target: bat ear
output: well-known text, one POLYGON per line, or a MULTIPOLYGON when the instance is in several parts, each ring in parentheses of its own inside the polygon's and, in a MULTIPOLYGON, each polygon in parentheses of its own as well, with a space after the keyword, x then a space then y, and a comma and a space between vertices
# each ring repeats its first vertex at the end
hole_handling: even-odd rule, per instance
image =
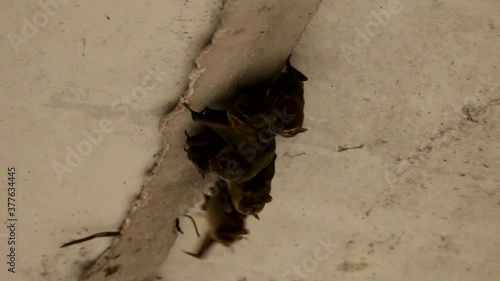
POLYGON ((273 198, 271 198, 273 197, 267 194, 266 195, 264 198, 264 202, 268 203, 272 201, 273 198))
POLYGON ((304 82, 307 81, 308 81, 308 77, 303 74, 297 70, 295 68, 295 73, 298 75, 300 80, 304 82))
POLYGON ((289 73, 294 73, 298 76, 301 81, 307 81, 308 79, 308 77, 303 74, 292 66, 290 62, 291 54, 290 54, 287 59, 286 62, 286 71, 289 73))

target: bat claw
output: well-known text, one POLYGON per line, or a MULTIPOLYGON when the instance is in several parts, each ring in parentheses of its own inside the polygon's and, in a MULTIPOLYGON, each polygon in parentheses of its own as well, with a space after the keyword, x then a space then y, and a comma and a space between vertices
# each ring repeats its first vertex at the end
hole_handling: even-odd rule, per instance
POLYGON ((199 255, 185 251, 184 252, 184 253, 190 255, 191 256, 199 259, 200 258, 199 255))

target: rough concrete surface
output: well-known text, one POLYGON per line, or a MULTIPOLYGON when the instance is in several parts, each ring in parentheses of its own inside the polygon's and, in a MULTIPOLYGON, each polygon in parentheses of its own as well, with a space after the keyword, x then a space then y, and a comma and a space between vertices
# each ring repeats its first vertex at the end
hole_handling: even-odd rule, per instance
MULTIPOLYGON (((370 1, 324 0, 294 50, 293 64, 310 78, 305 84, 307 132, 294 138, 278 140, 278 157, 271 202, 261 214, 261 221, 249 220, 250 235, 231 249, 216 246, 206 260, 199 261, 181 252, 192 248, 199 242, 188 219, 180 219, 184 235, 180 235, 157 276, 163 280, 450 280, 499 280, 500 272, 500 149, 499 145, 500 61, 500 4, 497 0, 463 1, 370 1), (340 147, 353 147, 364 144, 362 148, 340 151, 340 147)), ((83 265, 95 259, 109 245, 110 239, 98 239, 70 248, 58 249, 61 243, 99 231, 115 230, 122 224, 131 203, 142 188, 145 173, 151 168, 162 141, 157 120, 175 106, 186 88, 193 61, 211 37, 216 26, 221 5, 216 1, 149 2, 145 4, 128 1, 79 3, 67 1, 36 34, 14 48, 7 36, 12 31, 22 37, 23 17, 30 20, 42 8, 36 3, 0 3, 1 18, 0 64, 2 68, 0 116, 2 198, 7 197, 7 167, 16 166, 17 263, 15 275, 7 271, 7 229, 0 230, 1 280, 75 280, 83 265), (67 164, 68 147, 75 149, 85 138, 83 131, 97 129, 104 117, 115 126, 78 162, 67 164), (151 82, 146 98, 126 104, 126 99, 158 65, 157 85, 151 82), (71 169, 59 177, 52 167, 57 160, 71 169)), ((203 231, 203 216, 191 211, 203 231)), ((4 222, 8 211, 3 207, 0 216, 4 222)), ((195 108, 205 106, 192 101, 195 108)), ((157 222, 164 227, 170 222, 157 222)))
MULTIPOLYGON (((199 200, 204 191, 202 187, 202 179, 192 163, 187 158, 184 149, 186 138, 184 132, 194 126, 190 112, 181 104, 161 119, 159 127, 164 136, 162 147, 156 155, 156 164, 146 178, 144 186, 138 199, 132 204, 132 208, 121 229, 121 236, 79 280, 122 280, 139 281, 152 278, 166 257, 175 240, 176 235, 174 222, 199 200)), ((180 101, 207 106, 228 98, 237 83, 246 83, 271 76, 282 68, 287 57, 292 52, 307 24, 317 10, 320 1, 257 1, 229 0, 225 2, 221 17, 221 23, 217 28, 210 45, 206 47, 196 59, 196 66, 189 76, 190 80, 189 88, 180 101)), ((213 179, 208 184, 214 183, 213 179)))

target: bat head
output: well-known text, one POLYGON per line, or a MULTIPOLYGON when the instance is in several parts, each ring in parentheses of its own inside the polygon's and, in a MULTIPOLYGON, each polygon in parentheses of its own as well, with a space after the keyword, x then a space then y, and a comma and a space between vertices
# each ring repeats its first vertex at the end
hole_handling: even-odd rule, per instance
POLYGON ((231 181, 235 181, 244 176, 249 171, 251 167, 250 167, 249 163, 240 157, 229 155, 223 155, 221 156, 217 156, 209 160, 208 162, 210 170, 225 180, 231 181))
POLYGON ((292 137, 307 130, 302 127, 304 119, 304 102, 303 97, 298 96, 296 97, 288 97, 280 101, 270 110, 272 117, 269 122, 269 129, 274 133, 281 136, 286 137, 292 137))

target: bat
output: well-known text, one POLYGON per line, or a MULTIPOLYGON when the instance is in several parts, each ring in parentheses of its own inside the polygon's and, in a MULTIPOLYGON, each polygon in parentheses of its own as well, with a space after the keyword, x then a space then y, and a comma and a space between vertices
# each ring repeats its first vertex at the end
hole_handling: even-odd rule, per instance
POLYGON ((241 183, 248 181, 254 177, 272 161, 276 148, 276 142, 273 137, 268 143, 262 142, 255 140, 257 143, 253 146, 248 147, 253 153, 247 155, 240 152, 231 146, 227 146, 223 149, 213 158, 209 162, 209 166, 210 170, 226 181, 241 183))
POLYGON ((266 204, 272 201, 272 198, 270 194, 271 190, 271 182, 275 173, 275 161, 277 156, 275 153, 270 163, 253 178, 246 182, 242 183, 228 182, 228 188, 230 197, 235 210, 243 214, 254 216, 255 218, 260 219, 258 215, 263 209, 266 204))
POLYGON ((265 117, 266 109, 266 94, 271 85, 271 81, 264 81, 264 82, 237 88, 234 95, 234 99, 227 104, 227 113, 228 119, 232 127, 237 131, 241 133, 253 133, 260 128, 266 126, 266 115, 265 117))
POLYGON ((226 110, 218 110, 205 107, 201 112, 197 112, 190 108, 188 105, 184 104, 186 108, 191 112, 192 120, 199 123, 207 126, 217 133, 220 136, 229 144, 235 146, 245 140, 245 136, 240 133, 234 129, 229 121, 226 110))
MULTIPOLYGON (((200 112, 193 111, 189 106, 185 105, 190 110, 193 121, 198 122, 209 127, 223 138, 227 142, 227 146, 220 150, 217 155, 208 161, 209 170, 213 172, 223 179, 228 181, 245 182, 252 178, 261 170, 268 165, 272 158, 276 148, 276 143, 273 134, 267 130, 252 134, 241 134, 234 129, 229 122, 228 117, 226 112, 222 110, 215 110, 207 107, 200 112), (267 135, 269 138, 262 140, 261 135, 267 135)), ((203 166, 202 169, 206 169, 204 164, 198 166, 203 166)))
POLYGON ((215 184, 218 188, 216 194, 212 197, 205 195, 205 202, 202 207, 206 210, 209 228, 203 239, 201 244, 195 253, 185 252, 187 254, 200 259, 205 258, 208 251, 212 248, 215 243, 219 243, 227 247, 232 245, 243 238, 243 235, 249 234, 249 230, 245 226, 246 215, 227 209, 230 204, 226 181, 219 181, 215 184))
POLYGON ((303 82, 309 80, 306 76, 292 66, 290 62, 291 55, 289 55, 286 61, 286 72, 281 75, 276 79, 266 95, 266 121, 268 122, 270 130, 276 134, 287 138, 295 136, 300 133, 308 130, 302 127, 304 119, 304 107, 305 103, 304 96, 304 89, 303 82))
POLYGON ((303 83, 309 79, 305 75, 292 66, 290 62, 291 53, 285 63, 285 73, 280 72, 277 78, 241 88, 237 88, 234 100, 228 104, 227 113, 229 122, 234 129, 241 133, 247 133, 268 127, 275 135, 280 135, 284 137, 291 137, 308 130, 302 127, 304 118, 304 90, 303 83))
POLYGON ((191 136, 185 131, 187 138, 186 143, 189 147, 184 149, 186 152, 189 160, 193 163, 204 179, 206 173, 210 171, 208 161, 217 155, 228 144, 221 137, 212 130, 207 131, 193 136, 191 136))

